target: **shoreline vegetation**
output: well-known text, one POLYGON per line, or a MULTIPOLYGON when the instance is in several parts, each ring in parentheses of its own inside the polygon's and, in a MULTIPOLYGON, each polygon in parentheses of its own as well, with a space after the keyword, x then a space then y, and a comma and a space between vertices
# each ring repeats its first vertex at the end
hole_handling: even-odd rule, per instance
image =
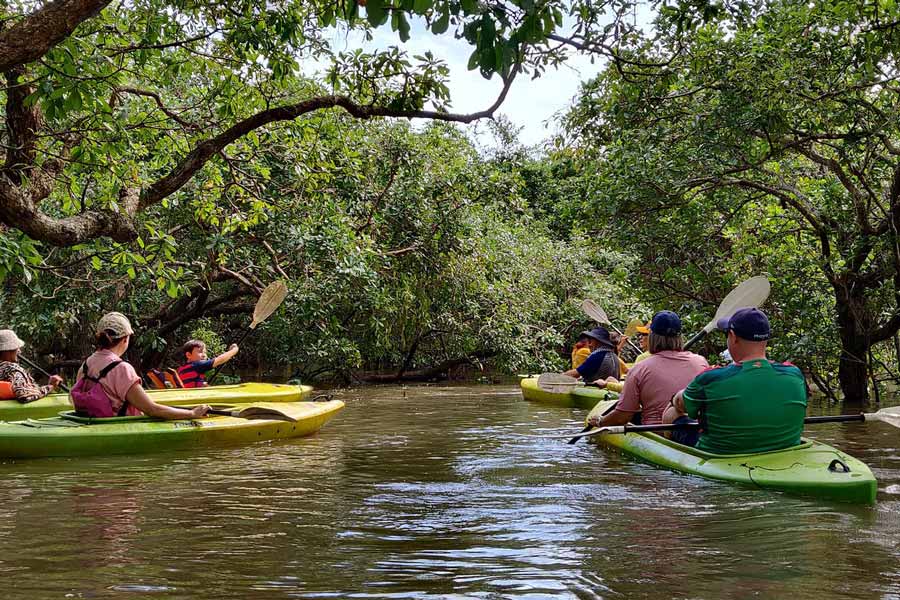
MULTIPOLYGON (((763 273, 771 282, 772 355, 796 363, 833 402, 875 403, 900 376, 900 100, 896 87, 900 4, 836 1, 643 4, 631 0, 502 2, 493 11, 476 2, 288 2, 274 6, 250 3, 238 10, 220 3, 113 5, 106 0, 62 0, 11 5, 0 33, 0 120, 0 301, 6 326, 18 332, 38 364, 69 368, 91 352, 89 324, 111 309, 128 315, 140 333, 127 357, 139 371, 179 362, 173 350, 189 338, 203 339, 212 350, 237 338, 262 291, 276 279, 290 288, 282 309, 243 343, 238 368, 298 366, 290 373, 308 382, 427 378, 463 363, 507 373, 561 371, 577 333, 589 325, 577 307, 584 298, 597 300, 620 326, 665 308, 683 314, 686 328, 700 326, 725 292, 750 275, 763 273), (522 145, 517 127, 501 114, 504 101, 530 78, 563 65, 576 53, 604 65, 558 117, 558 131, 537 147, 522 145), (422 37, 452 35, 472 48, 468 68, 497 83, 497 95, 471 114, 454 112, 451 72, 440 56, 407 51, 412 34, 422 37), (349 49, 331 34, 336 27, 363 36, 387 33, 395 46, 349 49), (647 22, 632 17, 647 8, 647 22)), ((698 352, 714 357, 718 341, 706 340, 698 352)))

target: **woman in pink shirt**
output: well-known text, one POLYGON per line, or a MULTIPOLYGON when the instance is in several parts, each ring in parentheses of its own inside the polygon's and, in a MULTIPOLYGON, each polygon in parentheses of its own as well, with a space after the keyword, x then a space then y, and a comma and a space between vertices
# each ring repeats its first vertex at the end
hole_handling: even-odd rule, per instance
POLYGON ((640 413, 640 422, 647 425, 662 423, 663 414, 674 394, 684 388, 698 374, 708 367, 706 359, 696 354, 684 350, 681 322, 677 314, 671 311, 661 311, 655 314, 650 324, 649 345, 650 357, 634 365, 629 372, 615 409, 602 417, 593 417, 590 422, 593 426, 614 426, 630 423, 636 413, 640 413))
POLYGON ((127 318, 119 312, 109 312, 99 320, 96 329, 96 351, 86 359, 84 365, 79 371, 79 381, 86 374, 93 380, 100 380, 93 385, 100 385, 108 398, 112 415, 130 414, 142 414, 165 419, 187 419, 204 417, 209 409, 208 405, 195 406, 191 410, 162 405, 153 401, 142 387, 141 380, 132 365, 120 359, 128 348, 133 331, 127 318))

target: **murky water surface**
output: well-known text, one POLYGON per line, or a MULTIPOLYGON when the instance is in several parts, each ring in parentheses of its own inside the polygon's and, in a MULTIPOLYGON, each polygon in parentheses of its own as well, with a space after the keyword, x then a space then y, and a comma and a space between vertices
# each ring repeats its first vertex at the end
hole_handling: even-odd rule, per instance
POLYGON ((43 598, 552 598, 900 598, 900 431, 883 424, 821 425, 806 433, 865 459, 879 478, 879 501, 875 507, 854 507, 735 487, 660 470, 590 444, 566 445, 563 441, 525 436, 566 433, 579 429, 583 412, 525 403, 515 386, 469 387, 368 388, 339 394, 348 408, 313 438, 223 450, 132 457, 8 462, 0 465, 0 597, 43 598))

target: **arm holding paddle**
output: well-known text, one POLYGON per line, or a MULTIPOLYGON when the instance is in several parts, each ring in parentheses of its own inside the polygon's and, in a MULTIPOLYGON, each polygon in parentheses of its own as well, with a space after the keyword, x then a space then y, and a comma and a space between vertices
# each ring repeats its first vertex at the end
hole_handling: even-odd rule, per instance
POLYGON ((213 368, 218 367, 232 359, 239 351, 238 344, 232 343, 225 352, 215 357, 213 361, 213 368))
POLYGON ((263 291, 255 306, 252 319, 248 329, 244 333, 236 344, 232 344, 226 354, 233 351, 235 352, 221 363, 214 363, 214 371, 207 380, 207 385, 211 385, 220 372, 219 366, 228 360, 237 353, 238 347, 255 328, 272 314, 281 304, 285 298, 288 292, 286 284, 282 280, 277 280, 268 285, 263 291))

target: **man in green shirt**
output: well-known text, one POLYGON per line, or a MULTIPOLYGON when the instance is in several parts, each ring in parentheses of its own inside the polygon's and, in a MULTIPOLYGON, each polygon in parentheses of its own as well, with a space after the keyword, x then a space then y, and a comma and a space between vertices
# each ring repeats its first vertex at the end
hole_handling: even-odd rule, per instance
POLYGON ((696 448, 718 454, 734 454, 772 451, 800 444, 807 404, 805 380, 800 370, 789 363, 779 363, 768 360, 766 356, 766 346, 771 334, 769 322, 765 314, 756 308, 744 308, 717 323, 717 328, 727 332, 727 344, 734 363, 725 367, 707 370, 696 377, 685 389, 672 399, 676 409, 701 422, 701 432, 696 448))

